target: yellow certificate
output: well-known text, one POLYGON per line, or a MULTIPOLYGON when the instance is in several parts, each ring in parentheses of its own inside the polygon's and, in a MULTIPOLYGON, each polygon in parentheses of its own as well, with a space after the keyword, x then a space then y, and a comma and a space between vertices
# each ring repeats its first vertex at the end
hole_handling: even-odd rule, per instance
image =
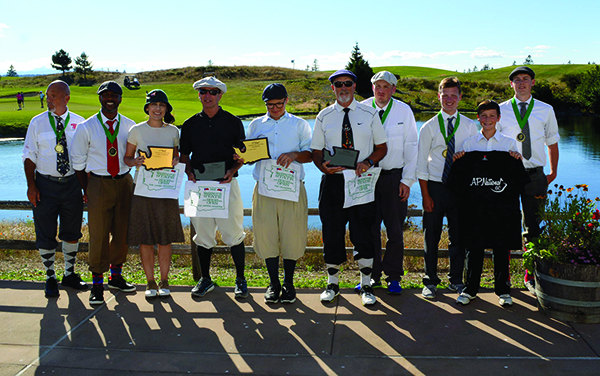
POLYGON ((147 170, 152 170, 166 168, 171 168, 173 159, 174 147, 164 147, 148 146, 148 154, 140 149, 138 152, 140 156, 144 156, 146 158, 143 165, 147 170))
POLYGON ((244 146, 239 148, 234 147, 234 152, 244 159, 244 164, 255 162, 261 160, 267 159, 271 159, 269 151, 268 143, 268 139, 265 137, 261 138, 243 140, 242 142, 244 146))

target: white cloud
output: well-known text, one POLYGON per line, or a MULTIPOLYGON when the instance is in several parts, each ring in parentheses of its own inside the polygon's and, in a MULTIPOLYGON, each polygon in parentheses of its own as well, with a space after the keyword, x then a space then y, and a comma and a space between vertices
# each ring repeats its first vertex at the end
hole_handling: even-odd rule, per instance
POLYGON ((9 27, 9 26, 1 22, 0 23, 0 37, 4 37, 5 35, 3 33, 4 29, 10 28, 9 27))
POLYGON ((282 54, 279 52, 263 52, 257 51, 259 52, 255 52, 247 54, 242 55, 242 56, 247 57, 260 57, 275 56, 279 56, 282 54))
POLYGON ((501 52, 494 50, 480 47, 480 48, 475 49, 471 54, 471 58, 479 59, 500 58, 504 57, 504 56, 503 52, 501 52))

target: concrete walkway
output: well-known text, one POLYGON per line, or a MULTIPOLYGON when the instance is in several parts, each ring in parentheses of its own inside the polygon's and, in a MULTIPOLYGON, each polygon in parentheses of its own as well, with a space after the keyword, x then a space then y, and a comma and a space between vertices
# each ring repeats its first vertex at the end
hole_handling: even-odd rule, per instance
POLYGON ((535 298, 525 291, 513 290, 514 306, 502 309, 492 291, 484 290, 468 307, 455 305, 456 294, 441 289, 436 300, 430 301, 421 298, 419 290, 406 290, 399 296, 387 296, 384 290, 376 290, 379 302, 371 308, 363 307, 357 294, 345 289, 335 303, 324 305, 319 302, 320 290, 299 290, 298 301, 290 305, 266 305, 263 301, 264 288, 250 288, 251 296, 247 300, 235 301, 232 287, 217 288, 203 299, 192 299, 188 287, 174 287, 171 298, 146 302, 140 285, 136 294, 105 292, 106 305, 92 309, 88 304, 89 293, 62 289, 60 298, 48 300, 44 296, 42 283, 0 281, 0 375, 79 375, 148 374, 175 375, 190 374, 219 375, 249 373, 260 375, 492 375, 600 375, 600 325, 563 323, 546 317, 537 311, 535 298))

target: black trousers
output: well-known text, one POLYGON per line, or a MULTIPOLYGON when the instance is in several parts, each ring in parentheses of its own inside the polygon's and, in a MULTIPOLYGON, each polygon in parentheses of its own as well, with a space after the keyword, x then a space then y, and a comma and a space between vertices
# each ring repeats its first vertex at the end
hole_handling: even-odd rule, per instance
POLYGON ((375 194, 376 214, 375 224, 372 228, 374 243, 374 258, 372 278, 379 281, 384 271, 388 281, 400 281, 404 274, 403 265, 404 250, 403 231, 403 226, 407 213, 408 201, 401 201, 399 194, 400 181, 402 177, 402 169, 398 169, 389 171, 383 170, 377 182, 375 194), (381 225, 382 221, 385 226, 387 234, 386 250, 382 259, 381 225))
POLYGON ((543 168, 538 168, 535 172, 531 172, 529 175, 531 182, 525 186, 521 197, 523 221, 522 220, 523 231, 523 235, 526 241, 530 241, 539 236, 541 232, 540 227, 541 220, 540 215, 540 210, 545 204, 545 200, 544 198, 547 194, 548 189, 547 178, 543 171, 543 168))
POLYGON ((83 203, 81 187, 74 174, 64 182, 55 182, 38 173, 36 175, 36 185, 40 193, 40 200, 33 209, 37 248, 50 249, 55 249, 58 244, 56 239, 57 235, 57 224, 60 218, 58 237, 60 240, 70 242, 79 240, 82 235, 81 231, 83 210, 83 203))
MULTIPOLYGON (((478 292, 480 285, 481 276, 484 258, 484 248, 467 248, 467 264, 466 269, 467 279, 466 286, 464 291, 474 297, 478 292)), ((496 295, 506 294, 510 293, 509 276, 509 250, 505 249, 499 249, 493 248, 493 255, 495 283, 494 290, 496 295)))
POLYGON ((359 205, 344 209, 344 178, 342 174, 335 174, 331 175, 322 175, 319 194, 319 213, 322 224, 323 248, 325 263, 339 265, 347 260, 345 245, 346 224, 349 224, 350 238, 355 250, 354 260, 373 258, 373 236, 371 230, 375 220, 375 202, 359 205))
POLYGON ((459 246, 458 235, 458 211, 457 200, 451 192, 443 183, 439 182, 428 181, 428 185, 429 193, 434 202, 434 208, 433 212, 424 212, 423 217, 424 239, 424 251, 425 273, 423 280, 423 285, 438 285, 441 281, 437 275, 438 253, 440 240, 443 227, 443 219, 445 215, 448 222, 450 268, 449 279, 451 284, 462 284, 465 256, 465 248, 459 246))

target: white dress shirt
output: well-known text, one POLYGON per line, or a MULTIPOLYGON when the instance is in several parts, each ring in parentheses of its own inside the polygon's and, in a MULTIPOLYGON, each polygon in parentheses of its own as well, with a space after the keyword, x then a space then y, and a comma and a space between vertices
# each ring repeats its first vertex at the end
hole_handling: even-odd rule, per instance
MULTIPOLYGON (((387 137, 380 120, 377 110, 371 107, 360 103, 354 99, 349 106, 349 117, 353 135, 354 149, 359 151, 358 163, 363 161, 369 157, 374 149, 374 145, 379 145, 387 142, 387 137)), ((310 147, 314 150, 319 150, 326 149, 333 154, 333 146, 342 147, 342 123, 345 114, 341 105, 336 101, 334 104, 322 110, 317 116, 314 127, 313 136, 310 147)))
MULTIPOLYGON (((309 123, 305 120, 286 112, 279 120, 274 120, 268 113, 252 121, 248 128, 247 139, 266 137, 268 138, 269 151, 272 159, 276 160, 282 153, 310 151, 311 131, 309 123)), ((258 161, 255 165, 253 172, 253 177, 258 181, 262 164, 267 161, 258 161)), ((304 179, 305 175, 304 168, 300 162, 299 173, 300 180, 304 179)))
MULTIPOLYGON (((110 175, 107 169, 107 138, 102 124, 98 121, 97 114, 95 114, 78 125, 73 141, 72 164, 74 169, 80 171, 85 169, 86 172, 92 172, 97 175, 108 176, 110 175)), ((120 165, 119 175, 129 172, 130 168, 124 163, 123 158, 126 152, 127 139, 130 128, 135 125, 135 122, 119 113, 115 119, 120 120, 119 132, 117 136, 118 154, 120 165)), ((108 119, 100 112, 102 120, 105 124, 108 119)), ((114 124, 115 130, 117 123, 114 124)))
POLYGON ((506 136, 497 131, 488 141, 485 137, 482 132, 479 133, 466 139, 457 151, 463 151, 467 152, 474 151, 518 151, 517 142, 513 139, 506 136))
MULTIPOLYGON (((558 125, 553 108, 549 105, 536 99, 534 102, 534 106, 528 120, 530 132, 532 157, 528 160, 523 157, 523 163, 526 168, 542 167, 546 165, 547 158, 546 153, 546 147, 554 144, 558 142, 560 138, 558 131, 558 125)), ((509 137, 515 139, 521 131, 510 100, 500 103, 501 118, 497 125, 497 130, 509 137)), ((522 155, 522 143, 517 141, 518 150, 522 155)), ((515 96, 518 112, 520 112, 519 101, 515 96)), ((532 96, 526 102, 529 106, 532 96)))
MULTIPOLYGON (((421 128, 419 134, 419 142, 417 162, 417 179, 427 180, 441 182, 445 163, 445 158, 442 152, 448 147, 441 132, 438 120, 438 114, 426 122, 421 128)), ((458 146, 463 144, 466 139, 477 134, 477 127, 473 121, 457 111, 454 115, 450 115, 442 111, 443 122, 446 135, 448 135, 447 120, 450 117, 455 117, 453 124, 456 129, 456 117, 460 115, 460 123, 454 135, 455 139, 455 152, 458 146)))
MULTIPOLYGON (((48 117, 49 112, 46 111, 36 116, 30 121, 25 140, 22 156, 23 162, 28 158, 36 165, 36 169, 40 174, 58 177, 63 177, 57 170, 57 153, 55 149, 57 139, 48 117)), ((67 111, 61 116, 64 126, 70 163, 70 169, 64 176, 69 176, 74 174, 73 165, 73 140, 78 124, 84 121, 83 117, 71 112, 67 111), (68 124, 65 123, 68 113, 70 118, 68 124)))
MULTIPOLYGON (((416 181, 416 168, 418 145, 418 135, 415 118, 410 106, 398 100, 392 98, 384 108, 380 108, 375 102, 375 108, 378 112, 381 110, 386 110, 390 105, 392 106, 383 124, 388 139, 387 144, 387 154, 379 163, 380 168, 387 170, 403 168, 401 183, 411 187, 416 181)), ((360 103, 373 107, 374 99, 370 98, 360 103)))

